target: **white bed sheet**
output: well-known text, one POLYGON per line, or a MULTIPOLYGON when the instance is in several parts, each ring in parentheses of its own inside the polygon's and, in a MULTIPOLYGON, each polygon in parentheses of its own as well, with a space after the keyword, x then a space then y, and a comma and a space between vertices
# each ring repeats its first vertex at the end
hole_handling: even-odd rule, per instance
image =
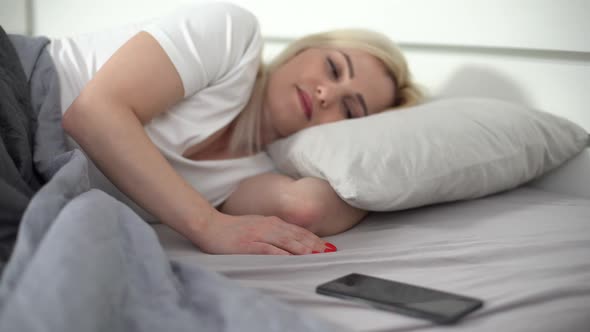
POLYGON ((300 256, 208 255, 201 253, 186 240, 163 224, 154 226, 171 259, 207 267, 241 283, 356 331, 548 331, 590 331, 590 200, 523 187, 515 190, 476 200, 445 204, 398 212, 370 214, 362 223, 348 232, 327 238, 340 249, 334 253, 300 256), (358 272, 481 298, 485 301, 484 307, 451 328, 438 326, 425 321, 375 309, 359 304, 315 294, 315 287, 319 284, 351 272, 358 272))

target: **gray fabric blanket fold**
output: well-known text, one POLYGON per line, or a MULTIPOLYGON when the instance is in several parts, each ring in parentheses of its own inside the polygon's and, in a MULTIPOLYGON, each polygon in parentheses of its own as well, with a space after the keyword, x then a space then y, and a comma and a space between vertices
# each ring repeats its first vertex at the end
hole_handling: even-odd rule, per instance
MULTIPOLYGON (((79 331, 127 331, 320 331, 324 332, 345 330, 273 299, 252 289, 248 289, 220 275, 186 263, 170 261, 163 250, 153 229, 127 206, 101 191, 90 187, 88 175, 89 161, 80 150, 67 151, 63 131, 60 124, 61 114, 57 77, 47 52, 36 52, 34 39, 13 36, 21 61, 31 59, 35 64, 29 75, 34 78, 31 82, 31 105, 38 115, 38 126, 35 134, 34 157, 35 168, 47 182, 25 206, 14 250, 3 272, 0 282, 0 331, 54 331, 58 332, 79 331)), ((2 203, 12 204, 7 197, 3 191, 2 203)))
POLYGON ((226 278, 198 267, 169 261, 160 245, 153 229, 129 208, 101 191, 89 188, 86 157, 78 150, 64 154, 60 160, 63 166, 47 185, 36 194, 26 211, 12 258, 6 268, 0 287, 0 331, 230 331, 336 331, 336 327, 292 308, 254 290, 244 288, 226 278))
POLYGON ((31 39, 24 45, 20 45, 18 37, 16 48, 12 40, 0 26, 0 271, 10 255, 15 240, 20 219, 31 197, 39 188, 42 182, 33 164, 33 153, 34 137, 37 127, 36 110, 32 105, 29 88, 33 70, 37 63, 38 55, 48 42, 47 38, 39 38, 31 39), (19 51, 26 53, 29 57, 21 59, 19 51))

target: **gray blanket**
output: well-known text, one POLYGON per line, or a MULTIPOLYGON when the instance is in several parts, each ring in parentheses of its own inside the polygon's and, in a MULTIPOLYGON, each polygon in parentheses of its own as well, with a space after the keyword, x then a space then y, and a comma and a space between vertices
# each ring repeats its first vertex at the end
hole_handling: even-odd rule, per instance
MULTIPOLYGON (((9 39, 0 26, 0 270, 8 259, 15 239, 20 218, 32 196, 40 186, 40 180, 33 164, 33 139, 36 128, 36 113, 31 104, 29 93, 29 81, 31 71, 23 67, 15 49, 9 39)), ((29 49, 31 55, 44 46, 45 40, 32 40, 29 49)))
POLYGON ((88 160, 80 150, 66 151, 64 136, 60 126, 59 89, 55 72, 46 52, 35 53, 35 40, 12 35, 12 39, 22 62, 34 61, 22 67, 27 68, 43 71, 38 81, 31 84, 32 105, 38 115, 34 152, 35 168, 47 183, 36 192, 24 210, 15 247, 0 279, 0 331, 86 331, 323 331, 342 331, 343 327, 338 327, 298 310, 196 265, 170 261, 162 249, 153 229, 128 207, 101 191, 90 188, 88 177, 88 160))

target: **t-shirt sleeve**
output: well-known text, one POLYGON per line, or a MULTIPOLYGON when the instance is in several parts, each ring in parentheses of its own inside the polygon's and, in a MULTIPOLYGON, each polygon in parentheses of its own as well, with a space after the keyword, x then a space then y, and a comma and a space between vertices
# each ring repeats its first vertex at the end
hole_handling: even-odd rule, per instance
POLYGON ((169 57, 180 76, 184 90, 184 97, 190 96, 202 89, 213 84, 228 75, 237 64, 244 61, 243 57, 258 57, 261 44, 259 27, 256 17, 246 10, 233 4, 220 2, 194 4, 183 7, 169 15, 153 21, 143 29, 156 39, 169 57))

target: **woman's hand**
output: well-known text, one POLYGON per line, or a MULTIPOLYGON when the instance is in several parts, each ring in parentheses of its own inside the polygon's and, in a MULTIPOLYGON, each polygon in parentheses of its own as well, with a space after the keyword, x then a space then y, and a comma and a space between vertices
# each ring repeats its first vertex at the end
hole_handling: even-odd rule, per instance
POLYGON ((318 236, 303 228, 286 222, 276 217, 269 217, 253 215, 241 216, 232 216, 221 213, 217 213, 213 218, 195 233, 191 240, 204 252, 215 254, 259 254, 282 255, 298 255, 336 251, 336 247, 321 240, 318 236))

